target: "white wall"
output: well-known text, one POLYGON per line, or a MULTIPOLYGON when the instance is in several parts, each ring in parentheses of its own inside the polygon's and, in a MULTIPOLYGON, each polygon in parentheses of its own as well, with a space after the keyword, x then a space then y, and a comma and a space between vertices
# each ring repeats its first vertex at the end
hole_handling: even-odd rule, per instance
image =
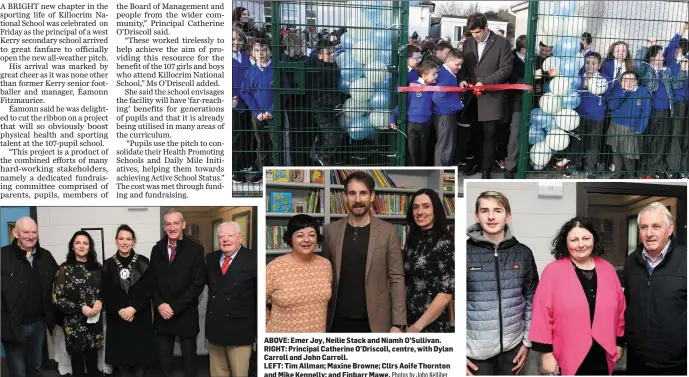
MULTIPOLYGON (((138 211, 129 211, 130 207, 37 207, 37 214, 39 237, 41 246, 52 252, 59 265, 66 260, 69 241, 74 233, 82 228, 103 228, 103 234, 105 245, 104 253, 107 259, 116 252, 115 233, 120 224, 128 224, 135 232, 137 237, 136 252, 148 257, 154 244, 161 239, 161 222, 160 207, 133 207, 138 211)), ((99 254, 99 262, 103 262, 99 254)))
POLYGON ((430 27, 430 8, 425 6, 421 7, 409 7, 409 26, 408 30, 409 38, 416 31, 420 39, 424 38, 428 35, 430 27))
POLYGON ((567 221, 576 216, 576 184, 572 182, 563 182, 563 196, 559 198, 538 198, 538 183, 534 182, 493 183, 489 182, 472 182, 467 184, 465 197, 466 205, 467 226, 475 223, 474 216, 476 198, 484 191, 498 191, 503 193, 509 200, 512 212, 512 219, 509 224, 513 235, 522 243, 530 247, 534 254, 540 275, 542 271, 548 263, 554 260, 550 253, 550 244, 561 226, 567 221))

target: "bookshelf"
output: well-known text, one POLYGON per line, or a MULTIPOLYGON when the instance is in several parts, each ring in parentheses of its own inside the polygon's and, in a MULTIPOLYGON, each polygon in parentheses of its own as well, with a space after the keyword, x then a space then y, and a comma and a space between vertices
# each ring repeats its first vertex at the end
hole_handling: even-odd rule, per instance
MULTIPOLYGON (((298 213, 306 213, 325 225, 347 216, 340 198, 345 189, 341 182, 353 169, 295 169, 304 173, 297 173, 297 177, 306 177, 302 182, 284 181, 285 177, 292 178, 295 170, 275 169, 266 171, 265 189, 266 205, 266 253, 269 260, 291 251, 283 245, 277 245, 275 231, 275 226, 286 227, 290 218, 298 213), (311 183, 312 171, 322 171, 322 183, 311 183), (291 197, 275 207, 277 198, 291 197), (291 212, 276 212, 272 209, 285 210, 291 203, 291 212), (283 181, 278 182, 273 180, 279 175, 283 181)), ((406 222, 406 207, 412 194, 422 188, 428 188, 438 192, 454 233, 454 200, 456 196, 454 183, 456 179, 454 170, 429 169, 421 170, 386 168, 388 169, 361 169, 370 173, 375 170, 376 190, 378 203, 373 205, 376 217, 398 226, 398 230, 403 229, 406 222), (455 179, 450 187, 446 181, 451 176, 455 179), (381 183, 385 183, 387 187, 381 187, 381 183)), ((402 243, 406 238, 406 231, 400 235, 402 243)))

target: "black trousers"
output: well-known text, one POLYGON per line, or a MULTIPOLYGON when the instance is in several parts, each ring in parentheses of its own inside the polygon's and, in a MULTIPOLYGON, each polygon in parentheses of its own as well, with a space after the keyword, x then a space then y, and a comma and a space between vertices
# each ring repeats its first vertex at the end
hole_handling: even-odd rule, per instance
POLYGON ((308 102, 305 95, 290 95, 285 101, 284 105, 289 119, 289 132, 290 150, 293 166, 312 166, 309 156, 315 140, 315 131, 312 125, 313 121, 308 106, 308 102))
POLYGON ((70 355, 72 370, 72 376, 76 377, 85 376, 97 376, 102 375, 100 370, 98 368, 98 349, 86 348, 80 352, 72 352, 70 355))
POLYGON ((252 137, 251 130, 251 113, 247 110, 241 113, 234 110, 232 112, 232 146, 233 150, 232 157, 232 169, 234 173, 251 166, 251 141, 252 137))
POLYGON ((485 122, 479 122, 482 132, 483 142, 474 145, 481 149, 475 154, 480 157, 482 172, 491 172, 495 159, 497 139, 497 127, 498 121, 487 121, 485 122))
POLYGON ((644 173, 652 174, 664 171, 667 167, 665 160, 665 155, 667 154, 670 137, 671 125, 670 114, 670 110, 652 110, 651 115, 646 133, 643 138, 643 151, 644 155, 641 156, 641 166, 640 170, 644 173))
POLYGON ((255 141, 256 153, 255 168, 261 172, 264 166, 274 166, 274 151, 275 137, 269 125, 270 125, 269 121, 259 121, 256 117, 252 117, 252 124, 255 141))
POLYGON ((649 376, 670 375, 676 375, 683 376, 687 375, 687 364, 679 366, 666 368, 655 368, 647 366, 644 362, 637 357, 633 357, 630 353, 627 358, 627 375, 645 375, 649 376))
POLYGON ((120 377, 144 377, 145 375, 146 367, 142 366, 119 366, 115 368, 117 372, 120 377))
MULTIPOLYGON (((172 377, 174 373, 174 353, 175 335, 157 334, 157 338, 160 355, 160 363, 163 374, 167 377, 172 377)), ((184 362, 184 377, 195 377, 197 374, 197 369, 196 338, 180 338, 180 345, 184 362)))
POLYGON ((478 369, 475 371, 471 370, 472 374, 477 375, 515 375, 515 372, 511 370, 517 365, 513 361, 522 345, 519 345, 514 348, 504 352, 485 360, 477 360, 469 358, 470 361, 476 365, 478 369))
POLYGON ((331 328, 330 332, 335 333, 370 333, 371 331, 368 318, 359 319, 355 319, 340 317, 335 316, 331 328))
POLYGON ((427 157, 430 141, 431 130, 434 125, 430 122, 420 123, 408 122, 408 128, 407 126, 408 135, 407 140, 410 157, 412 162, 412 166, 427 166, 427 157))
POLYGON ((601 142, 603 139, 605 120, 592 120, 581 118, 580 125, 576 131, 578 137, 570 137, 571 142, 568 148, 570 153, 567 158, 578 166, 584 161, 587 170, 593 170, 599 161, 601 150, 601 142))

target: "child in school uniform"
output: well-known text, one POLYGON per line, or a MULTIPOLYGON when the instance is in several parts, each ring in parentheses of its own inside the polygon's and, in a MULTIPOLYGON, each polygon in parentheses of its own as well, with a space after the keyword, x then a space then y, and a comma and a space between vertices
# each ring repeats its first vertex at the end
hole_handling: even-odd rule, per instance
POLYGON ((611 122, 607 132, 606 144, 610 146, 613 152, 613 162, 616 168, 617 178, 633 178, 636 163, 642 151, 641 135, 646 131, 651 111, 651 96, 648 89, 638 85, 638 77, 636 71, 628 71, 621 75, 621 85, 615 85, 609 98, 608 106, 611 112, 611 122))
POLYGON ((246 41, 246 37, 240 28, 233 28, 232 35, 232 127, 232 142, 234 154, 232 164, 232 174, 233 182, 238 183, 244 182, 245 178, 245 170, 250 168, 251 134, 251 125, 250 114, 246 108, 246 104, 240 94, 241 87, 246 70, 251 66, 251 59, 243 50, 246 41))
POLYGON ((667 170, 667 156, 671 129, 671 117, 675 116, 673 104, 674 100, 674 89, 679 89, 684 86, 688 76, 687 65, 680 69, 677 76, 673 75, 671 69, 666 68, 661 46, 655 45, 653 40, 649 40, 648 47, 641 48, 637 54, 637 59, 634 63, 635 69, 639 74, 640 79, 639 84, 649 89, 652 99, 651 103, 652 107, 648 133, 644 139, 643 156, 641 160, 641 171, 646 173, 647 178, 671 178, 672 176, 667 170))
POLYGON ((407 48, 408 62, 407 60, 408 68, 408 83, 412 83, 419 79, 419 74, 417 69, 422 61, 423 56, 422 56, 420 48, 412 45, 408 45, 407 48))
POLYGON ((311 62, 310 68, 307 77, 308 96, 314 122, 318 128, 318 144, 312 149, 311 158, 320 164, 327 166, 340 164, 342 157, 338 152, 342 147, 342 133, 336 118, 337 113, 336 108, 344 103, 346 99, 344 94, 339 91, 340 71, 335 62, 336 49, 330 40, 324 39, 317 43, 317 60, 311 62))
POLYGON ((580 105, 575 109, 580 117, 580 125, 576 131, 581 139, 571 138, 571 155, 569 159, 574 163, 577 170, 581 171, 588 170, 587 178, 595 178, 597 173, 604 171, 604 167, 599 160, 601 142, 604 135, 605 115, 607 108, 608 95, 612 87, 611 79, 599 71, 602 58, 598 52, 592 52, 586 58, 584 67, 585 71, 580 74, 580 84, 578 88, 581 100, 580 105), (592 84, 602 78, 608 84, 604 93, 595 96, 591 91, 592 84), (582 156, 583 152, 587 154, 582 156))
MULTIPOLYGON (((433 92, 411 92, 407 94, 407 146, 412 162, 412 166, 427 166, 427 155, 429 147, 432 125, 431 121, 433 104, 432 99, 433 92)), ((410 83, 410 86, 420 85, 418 86, 434 85, 438 77, 438 69, 436 65, 429 61, 425 61, 418 68, 420 78, 410 83)), ((395 107, 390 118, 390 126, 397 129, 398 107, 395 107)))
MULTIPOLYGON (((240 94, 247 105, 248 110, 252 112, 252 126, 255 140, 256 154, 255 168, 261 172, 264 166, 274 166, 274 156, 268 156, 269 151, 273 151, 274 136, 269 127, 272 121, 274 112, 273 95, 273 74, 271 60, 271 46, 265 39, 254 39, 252 50, 257 64, 246 70, 240 94)), ((257 173, 252 180, 254 184, 262 181, 262 173, 257 173)))
MULTIPOLYGON (((674 116, 672 120, 671 131, 671 137, 669 142, 667 159, 668 169, 671 173, 673 178, 677 178, 684 179, 688 177, 689 169, 689 130, 686 123, 689 114, 687 110, 686 102, 689 97, 689 93, 687 89, 689 80, 686 80, 684 86, 673 89, 673 104, 674 116)), ((667 66, 673 77, 679 77, 683 65, 689 65, 689 40, 681 37, 689 28, 689 22, 686 22, 677 33, 673 36, 663 54, 667 66)))
MULTIPOLYGON (((456 113, 463 109, 463 106, 458 92, 434 92, 432 97, 433 99, 433 123, 437 139, 435 146, 434 161, 434 166, 451 166, 455 151, 456 143, 456 113)), ((464 60, 463 52, 457 49, 453 49, 449 52, 444 64, 439 68, 437 86, 458 86, 456 76, 460 69, 464 60)))

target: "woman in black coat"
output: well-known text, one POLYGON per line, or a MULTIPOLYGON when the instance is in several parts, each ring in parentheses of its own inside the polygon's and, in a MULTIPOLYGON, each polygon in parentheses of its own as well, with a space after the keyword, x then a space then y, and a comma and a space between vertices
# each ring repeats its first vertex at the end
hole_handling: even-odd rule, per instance
POLYGON ((117 368, 120 376, 134 376, 143 377, 147 366, 158 361, 158 350, 152 323, 151 304, 151 297, 154 289, 153 275, 149 268, 149 260, 144 256, 136 254, 133 249, 136 239, 134 231, 127 225, 121 225, 118 229, 116 234, 117 254, 105 261, 102 282, 102 292, 107 318, 105 362, 117 368))

